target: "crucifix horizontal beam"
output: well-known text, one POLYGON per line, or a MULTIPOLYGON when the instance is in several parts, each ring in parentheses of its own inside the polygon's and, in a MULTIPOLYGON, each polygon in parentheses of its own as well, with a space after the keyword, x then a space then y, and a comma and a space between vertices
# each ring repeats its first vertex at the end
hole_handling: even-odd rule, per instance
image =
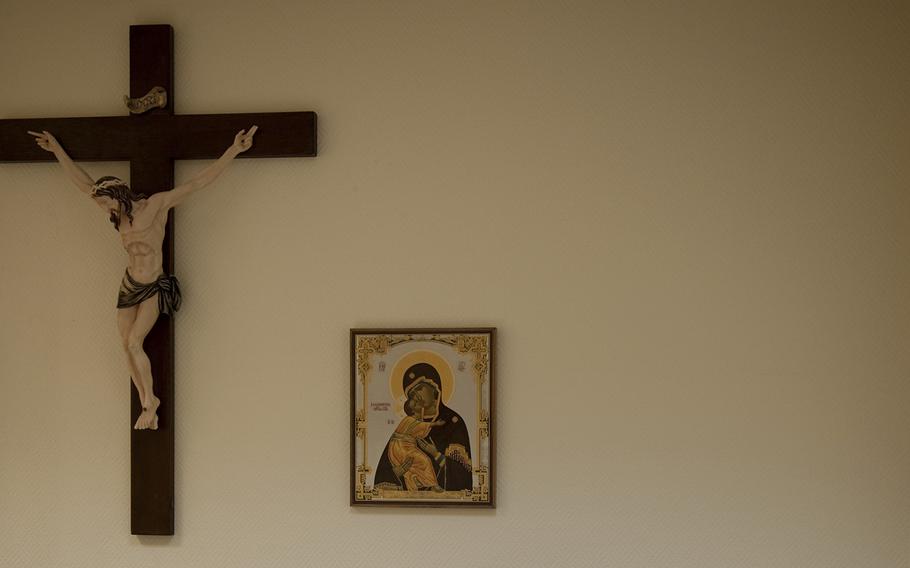
POLYGON ((316 155, 316 115, 312 112, 281 112, 277 113, 254 113, 134 117, 130 116, 0 120, 0 162, 32 162, 55 161, 54 156, 35 145, 27 130, 51 130, 60 141, 65 141, 68 154, 76 161, 108 161, 129 160, 133 157, 149 154, 170 159, 203 159, 219 157, 224 150, 225 140, 230 141, 239 130, 246 129, 255 124, 259 127, 255 143, 251 149, 241 154, 241 158, 309 157, 316 155))
MULTIPOLYGON (((174 115, 173 48, 173 31, 170 25, 130 26, 130 97, 136 100, 158 87, 166 94, 166 103, 143 114, 106 117, 0 119, 0 162, 45 162, 55 160, 54 156, 38 147, 27 131, 48 131, 54 134, 75 161, 130 161, 130 184, 135 192, 149 195, 174 188, 174 159, 217 159, 239 130, 258 125, 254 146, 239 156, 243 158, 314 157, 317 151, 316 114, 312 112, 247 113, 239 114, 174 115)), ((131 530, 133 534, 174 535, 174 320, 170 317, 160 317, 146 338, 144 346, 151 362, 155 394, 160 400, 158 430, 131 430, 131 530)), ((172 210, 169 215, 162 251, 164 272, 174 274, 174 223, 172 210)), ((143 410, 136 391, 131 388, 131 426, 143 410)))

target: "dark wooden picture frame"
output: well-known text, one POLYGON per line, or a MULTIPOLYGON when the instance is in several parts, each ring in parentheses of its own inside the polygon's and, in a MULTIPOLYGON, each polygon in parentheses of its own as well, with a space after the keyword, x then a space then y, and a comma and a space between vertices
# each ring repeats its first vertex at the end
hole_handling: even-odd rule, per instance
POLYGON ((496 329, 489 327, 470 328, 404 328, 350 329, 351 426, 350 501, 351 506, 387 506, 495 508, 495 363, 496 329))

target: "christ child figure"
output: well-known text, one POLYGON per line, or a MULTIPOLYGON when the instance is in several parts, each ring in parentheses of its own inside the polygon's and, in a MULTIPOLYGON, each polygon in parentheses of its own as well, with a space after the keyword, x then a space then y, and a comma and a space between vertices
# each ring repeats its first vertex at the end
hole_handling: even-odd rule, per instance
POLYGON ((419 443, 427 437, 433 427, 445 425, 445 421, 423 422, 425 402, 435 399, 435 384, 418 382, 412 385, 408 392, 408 399, 405 405, 406 416, 400 422, 392 436, 388 446, 388 458, 394 469, 402 472, 401 477, 407 491, 415 491, 421 488, 429 488, 437 492, 445 491, 439 485, 432 462, 428 455, 420 449, 419 443))

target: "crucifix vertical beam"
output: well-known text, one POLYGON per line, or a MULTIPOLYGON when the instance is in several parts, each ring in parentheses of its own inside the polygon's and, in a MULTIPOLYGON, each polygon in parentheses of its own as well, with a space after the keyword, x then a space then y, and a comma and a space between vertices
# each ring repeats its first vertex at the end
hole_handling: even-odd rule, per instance
MULTIPOLYGON (((151 364, 156 394, 162 402, 158 410, 159 426, 157 432, 131 430, 131 533, 147 535, 174 535, 175 378, 174 365, 174 317, 160 316, 144 342, 151 364)), ((154 87, 163 87, 168 95, 166 107, 130 116, 131 121, 150 121, 161 115, 172 116, 174 107, 173 72, 173 31, 170 25, 130 26, 130 98, 142 97, 154 87)), ((130 182, 134 191, 148 195, 174 188, 174 162, 172 158, 159 152, 149 152, 133 156, 130 162, 130 182)), ((166 274, 174 274, 174 211, 170 210, 163 247, 163 268, 166 274)), ((129 387, 131 394, 131 413, 130 424, 134 424, 143 410, 136 389, 129 387)))

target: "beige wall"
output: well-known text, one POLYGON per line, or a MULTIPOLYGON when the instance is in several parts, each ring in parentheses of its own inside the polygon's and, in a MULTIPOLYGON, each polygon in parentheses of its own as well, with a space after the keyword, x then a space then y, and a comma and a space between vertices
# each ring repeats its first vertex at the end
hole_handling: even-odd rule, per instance
MULTIPOLYGON (((320 156, 315 159, 244 161, 178 211, 177 267, 187 301, 177 323, 177 536, 166 539, 129 536, 128 384, 115 335, 113 301, 124 259, 109 223, 49 165, 0 165, 0 566, 155 567, 337 566, 910 567, 910 167, 910 10, 907 3, 497 2, 3 2, 0 27, 0 118, 123 114, 120 96, 128 90, 128 24, 169 22, 175 27, 178 113, 313 110, 320 114, 320 156), (355 326, 468 325, 499 327, 499 507, 495 512, 358 510, 348 508, 348 329, 355 326)), ((89 164, 90 173, 129 175, 125 164, 89 164)), ((182 179, 205 164, 191 161, 177 167, 182 179)))

